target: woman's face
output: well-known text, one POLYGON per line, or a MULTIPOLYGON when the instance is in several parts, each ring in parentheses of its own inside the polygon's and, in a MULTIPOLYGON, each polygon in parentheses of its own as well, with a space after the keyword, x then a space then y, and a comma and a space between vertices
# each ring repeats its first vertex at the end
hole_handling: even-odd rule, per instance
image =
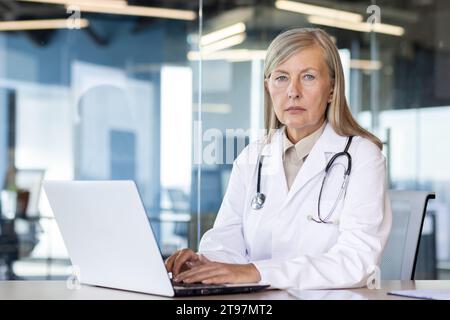
POLYGON ((329 76, 328 71, 323 52, 317 45, 309 48, 301 50, 293 55, 287 60, 276 67, 272 72, 269 78, 265 80, 265 85, 270 95, 275 113, 279 121, 291 129, 309 130, 307 129, 319 127, 325 118, 326 107, 332 96, 332 82, 329 76))

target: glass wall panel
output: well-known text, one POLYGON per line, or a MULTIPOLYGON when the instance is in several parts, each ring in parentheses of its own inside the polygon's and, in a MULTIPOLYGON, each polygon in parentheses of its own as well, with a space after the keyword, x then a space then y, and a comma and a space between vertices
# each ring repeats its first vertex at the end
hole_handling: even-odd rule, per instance
MULTIPOLYGON (((188 34, 197 32, 197 2, 174 1, 170 3, 156 3, 149 1, 103 1, 101 10, 91 1, 3 1, 0 5, 0 120, 0 176, 3 190, 31 189, 31 184, 39 184, 43 180, 131 180, 135 181, 164 257, 175 250, 188 245, 187 232, 191 223, 190 206, 192 163, 192 100, 193 70, 187 58, 189 49, 188 34), (168 9, 165 16, 152 10, 153 6, 168 9), (115 6, 121 6, 119 15, 115 6), (31 21, 34 25, 23 25, 31 21)), ((2 218, 0 243, 12 245, 13 250, 0 252, 1 278, 8 278, 65 277, 69 271, 68 255, 45 195, 41 192, 37 198, 33 192, 26 213, 2 218)), ((7 201, 2 198, 2 206, 6 209, 7 201)))

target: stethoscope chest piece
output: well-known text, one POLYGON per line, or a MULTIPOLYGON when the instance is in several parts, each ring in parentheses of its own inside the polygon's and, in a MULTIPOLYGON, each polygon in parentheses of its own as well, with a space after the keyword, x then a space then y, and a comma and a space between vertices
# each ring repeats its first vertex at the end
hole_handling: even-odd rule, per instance
POLYGON ((251 203, 252 209, 257 210, 261 209, 264 205, 266 197, 265 196, 263 193, 257 192, 257 193, 253 198, 251 203))

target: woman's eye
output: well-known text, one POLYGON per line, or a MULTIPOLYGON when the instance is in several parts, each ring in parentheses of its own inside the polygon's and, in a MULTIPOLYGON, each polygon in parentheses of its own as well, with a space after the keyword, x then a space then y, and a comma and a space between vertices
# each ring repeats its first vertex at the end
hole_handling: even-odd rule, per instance
POLYGON ((277 81, 286 81, 287 79, 287 77, 285 76, 279 76, 274 79, 277 81))
POLYGON ((304 74, 304 79, 310 81, 315 79, 315 76, 310 74, 306 74, 305 76, 304 74))

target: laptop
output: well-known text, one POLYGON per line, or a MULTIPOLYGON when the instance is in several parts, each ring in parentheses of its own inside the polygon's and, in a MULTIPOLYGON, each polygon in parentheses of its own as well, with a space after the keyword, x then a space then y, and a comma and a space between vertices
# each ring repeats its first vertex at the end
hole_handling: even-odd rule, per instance
POLYGON ((165 296, 186 296, 253 292, 270 286, 258 283, 240 284, 209 285, 200 283, 190 284, 173 283, 165 267, 163 259, 136 186, 133 181, 45 181, 43 186, 58 225, 72 264, 79 272, 79 282, 84 284, 165 296))

